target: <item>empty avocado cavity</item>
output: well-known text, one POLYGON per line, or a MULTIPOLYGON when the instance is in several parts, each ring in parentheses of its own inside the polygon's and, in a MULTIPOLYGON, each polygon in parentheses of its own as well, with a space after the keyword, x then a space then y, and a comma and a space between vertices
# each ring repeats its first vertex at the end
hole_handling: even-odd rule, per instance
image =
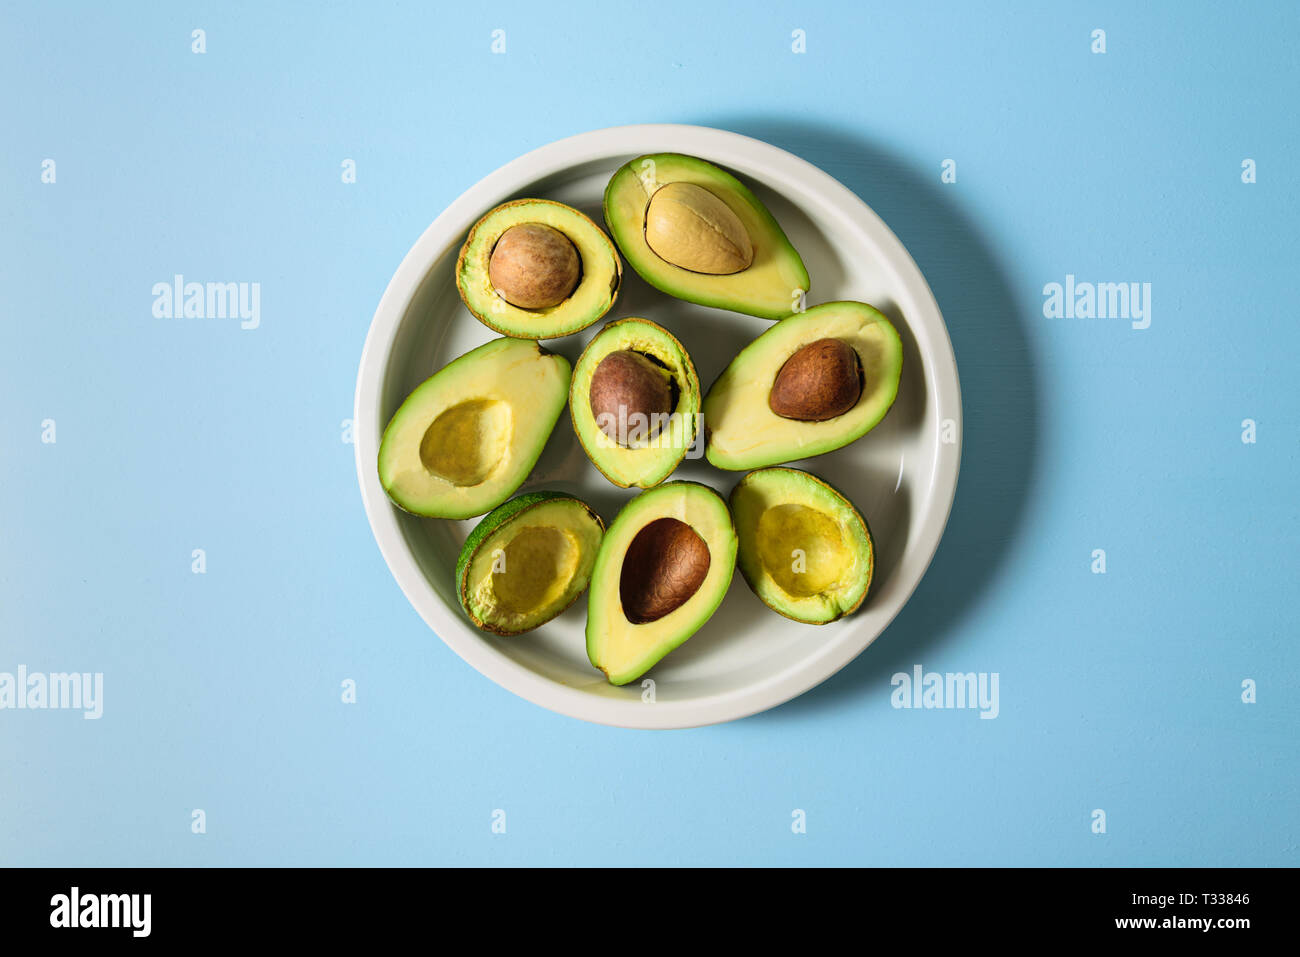
POLYGON ((466 540, 459 557, 456 575, 458 596, 464 611, 478 627, 502 635, 516 635, 533 629, 561 614, 586 588, 605 526, 599 517, 585 502, 557 492, 536 492, 517 496, 486 515, 466 540))
POLYGON ((826 624, 858 609, 868 592, 874 571, 874 543, 864 518, 844 495, 820 478, 799 470, 787 468, 766 468, 749 473, 736 485, 729 499, 739 541, 738 564, 745 580, 758 597, 773 610, 792 619, 811 624, 826 624))
POLYGON ((473 399, 452 406, 439 414, 428 427, 420 444, 420 458, 429 474, 460 487, 471 487, 481 484, 496 468, 504 455, 513 431, 512 415, 509 404, 498 399, 473 399))
POLYGON ((413 514, 441 518, 470 518, 493 509, 516 491, 531 471, 564 407, 571 376, 570 364, 564 357, 543 351, 535 341, 500 337, 454 360, 417 388, 395 412, 383 434, 377 463, 381 484, 394 503, 413 514))

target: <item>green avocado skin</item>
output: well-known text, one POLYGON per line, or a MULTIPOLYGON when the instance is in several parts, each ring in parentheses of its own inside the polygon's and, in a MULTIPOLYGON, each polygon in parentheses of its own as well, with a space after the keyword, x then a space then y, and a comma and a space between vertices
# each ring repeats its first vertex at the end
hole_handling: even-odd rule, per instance
MULTIPOLYGON (((706 422, 713 414, 712 403, 718 402, 718 390, 729 378, 754 379, 763 372, 752 368, 758 361, 752 352, 771 337, 780 337, 807 326, 803 341, 810 341, 820 336, 819 323, 839 311, 851 311, 868 317, 885 332, 893 348, 873 374, 881 384, 878 395, 870 399, 863 397, 860 402, 873 404, 874 414, 863 418, 853 427, 839 435, 820 439, 814 444, 797 445, 769 442, 757 452, 751 452, 744 458, 720 456, 712 440, 706 449, 706 458, 715 467, 729 471, 761 469, 816 456, 837 450, 858 440, 880 424, 897 399, 902 372, 902 341, 893 323, 873 306, 855 301, 838 300, 810 307, 802 313, 793 314, 773 325, 744 347, 714 380, 704 398, 702 407, 706 422)), ((777 373, 779 368, 769 370, 769 382, 777 373)), ((857 413, 855 409, 839 419, 857 413)))
MULTIPOLYGON (((593 666, 604 672, 610 684, 616 686, 625 685, 641 677, 671 652, 691 638, 711 617, 720 605, 728 592, 735 571, 738 540, 733 520, 725 499, 712 487, 690 480, 674 480, 646 490, 626 503, 609 527, 611 536, 619 523, 637 521, 642 512, 648 512, 651 519, 656 515, 655 502, 663 493, 676 489, 688 489, 715 499, 720 509, 719 518, 726 523, 718 526, 721 549, 715 550, 710 542, 711 559, 720 562, 728 571, 719 579, 713 594, 708 596, 696 613, 696 617, 677 632, 671 634, 650 650, 632 670, 612 674, 599 660, 601 656, 597 643, 598 635, 590 609, 586 629, 587 654, 593 666)), ((621 569, 622 555, 607 553, 606 544, 611 539, 608 534, 592 572, 589 603, 599 599, 594 589, 599 577, 608 588, 618 589, 618 581, 605 582, 602 564, 616 564, 621 569)))
MULTIPOLYGON (((572 371, 569 398, 569 410, 576 435, 588 458, 598 471, 613 484, 623 488, 633 487, 650 488, 660 484, 678 467, 696 438, 702 392, 694 363, 681 341, 664 327, 650 320, 637 317, 628 317, 607 323, 588 344, 572 371), (678 405, 673 411, 688 418, 690 424, 679 449, 667 449, 668 455, 653 449, 642 453, 645 464, 638 473, 617 474, 597 438, 598 430, 591 413, 590 398, 591 375, 597 363, 590 358, 597 349, 610 345, 626 346, 639 335, 659 340, 653 349, 641 350, 647 355, 662 362, 671 359, 681 364, 681 375, 668 377, 679 390, 678 405)), ((609 348, 601 357, 615 350, 609 348)))
MULTIPOLYGON (((541 199, 518 199, 501 204, 488 212, 475 223, 460 251, 455 270, 457 288, 467 308, 484 325, 503 335, 526 339, 552 339, 576 333, 602 318, 614 305, 621 285, 622 265, 613 243, 600 227, 581 211, 553 200, 541 199), (566 301, 550 309, 532 312, 525 325, 494 317, 492 309, 472 292, 477 279, 485 280, 486 254, 479 260, 471 255, 476 246, 489 253, 510 224, 501 222, 501 214, 518 209, 542 209, 565 220, 560 229, 572 242, 575 235, 581 234, 587 246, 599 247, 612 273, 606 295, 591 299, 587 312, 574 313, 574 295, 578 294, 583 280, 566 301)), ((585 257, 580 247, 579 255, 585 257)))
MULTIPOLYGON (((387 451, 393 443, 393 437, 408 410, 418 406, 422 395, 450 376, 469 376, 476 363, 494 358, 504 350, 518 347, 525 340, 504 337, 494 339, 459 356, 425 380, 407 396, 389 420, 381 436, 377 467, 381 484, 392 503, 406 513, 428 518, 467 519, 484 513, 486 506, 480 505, 468 510, 435 507, 396 495, 392 486, 393 480, 385 464, 387 451)), ((526 480, 565 409, 572 369, 569 359, 533 341, 531 345, 539 355, 548 357, 558 365, 564 378, 563 400, 555 405, 553 412, 539 419, 536 434, 541 440, 529 454, 514 489, 504 492, 506 496, 526 480)))
POLYGON ((464 574, 482 542, 506 523, 524 511, 543 502, 564 498, 568 498, 585 506, 580 500, 566 494, 552 491, 538 491, 522 494, 504 503, 484 516, 472 531, 463 545, 457 561, 456 576, 458 591, 463 594, 462 586, 464 574))
MULTIPOLYGON (((820 486, 832 494, 846 514, 860 524, 865 536, 871 560, 871 572, 861 594, 851 606, 843 609, 833 617, 813 619, 799 616, 779 603, 774 603, 761 594, 755 571, 750 569, 747 562, 738 561, 737 566, 748 586, 768 607, 785 617, 803 624, 823 625, 856 612, 868 595, 874 574, 875 554, 875 541, 869 525, 862 513, 845 493, 830 482, 821 477, 803 470, 782 466, 776 466, 759 469, 748 473, 733 489, 728 498, 728 504, 734 520, 736 498, 743 485, 754 476, 782 473, 786 481, 799 482, 820 486)), ((737 525, 737 535, 742 534, 737 525)))
POLYGON ((811 287, 808 272, 798 252, 766 205, 742 182, 728 171, 702 158, 676 153, 657 153, 636 157, 618 169, 607 184, 602 203, 605 221, 611 235, 630 266, 648 284, 673 297, 707 306, 739 312, 771 320, 778 320, 790 314, 789 289, 782 288, 780 302, 759 301, 739 290, 729 290, 710 280, 735 278, 694 274, 691 282, 685 287, 652 251, 639 251, 628 242, 633 233, 645 234, 644 207, 639 221, 629 222, 619 215, 619 193, 625 177, 633 176, 647 163, 668 163, 689 167, 706 176, 709 190, 720 196, 725 193, 752 212, 760 234, 751 238, 776 252, 787 263, 790 286, 806 291, 811 287))
MULTIPOLYGON (((467 538, 458 557, 455 578, 458 599, 466 613, 478 626, 483 627, 469 607, 467 599, 467 577, 470 564, 480 547, 490 536, 510 522, 538 505, 559 500, 566 500, 582 508, 603 531, 605 526, 600 516, 585 502, 569 494, 552 491, 537 491, 522 494, 507 501, 483 517, 467 538)), ((574 601, 582 593, 574 594, 574 601)))

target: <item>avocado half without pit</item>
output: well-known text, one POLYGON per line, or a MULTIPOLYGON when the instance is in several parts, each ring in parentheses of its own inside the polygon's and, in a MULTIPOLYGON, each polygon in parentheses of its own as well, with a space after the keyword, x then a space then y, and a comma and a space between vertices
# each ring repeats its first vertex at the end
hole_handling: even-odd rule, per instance
POLYGON ((823 454, 850 444, 878 425, 896 400, 902 368, 902 342, 891 322, 871 306, 856 302, 833 302, 813 307, 780 321, 743 349, 713 384, 703 402, 703 415, 709 429, 706 458, 717 467, 730 470, 748 470, 823 454))
POLYGON ((693 445, 698 434, 701 390, 694 366, 682 344, 664 328, 646 319, 628 318, 608 323, 590 342, 574 367, 569 404, 575 431, 591 462, 612 482, 621 487, 657 485, 670 475, 693 445))
POLYGON ((456 570, 457 593, 463 609, 477 627, 501 635, 518 635, 552 620, 570 606, 587 587, 605 526, 600 518, 585 502, 559 492, 535 492, 518 496, 497 507, 480 521, 462 547, 456 570))
POLYGON ((725 502, 710 488, 693 482, 675 481, 644 491, 625 505, 607 531, 596 558, 589 592, 586 637, 589 660, 615 685, 623 685, 638 678, 703 627, 724 598, 734 572, 737 544, 735 530, 725 502))
POLYGON ((427 517, 463 519, 486 513, 510 497, 528 476, 565 406, 571 377, 569 360, 541 348, 534 340, 498 338, 455 359, 414 390, 395 413, 384 431, 378 457, 379 480, 392 501, 404 510, 427 517))
POLYGON ((469 311, 490 328, 510 337, 545 339, 573 334, 602 318, 613 305, 621 284, 621 262, 613 245, 601 228, 576 209, 551 200, 527 199, 506 203, 488 212, 473 226, 460 253, 456 271, 458 290, 469 311))
POLYGON ((607 227, 627 261, 646 282, 665 293, 687 301, 778 320, 792 312, 809 289, 809 277, 802 260, 771 213, 752 191, 733 175, 705 160, 680 154, 662 153, 639 157, 622 166, 609 181, 604 198, 604 214, 607 227))
POLYGON ((738 565, 751 590, 769 607, 790 619, 811 624, 826 624, 856 610, 867 596, 874 570, 874 543, 866 521, 847 497, 820 478, 800 470, 777 467, 750 472, 734 487, 729 500, 739 542, 738 565))

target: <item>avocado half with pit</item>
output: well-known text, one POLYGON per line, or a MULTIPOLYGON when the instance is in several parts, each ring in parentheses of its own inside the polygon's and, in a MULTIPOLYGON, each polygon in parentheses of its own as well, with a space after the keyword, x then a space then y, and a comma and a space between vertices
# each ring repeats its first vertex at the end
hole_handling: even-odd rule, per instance
POLYGON ((377 458, 380 481, 392 501, 404 510, 427 517, 462 519, 486 513, 510 497, 527 478, 565 406, 571 374, 569 360, 541 348, 534 340, 499 338, 458 357, 414 390, 396 411, 384 432, 377 458))
POLYGON ((869 591, 874 570, 874 543, 866 521, 848 498, 821 478, 797 469, 778 467, 749 472, 733 489, 729 501, 739 542, 738 567, 752 591, 773 610, 798 622, 827 624, 857 610, 869 591))
POLYGON ((615 249, 603 230, 580 211, 551 200, 525 199, 508 202, 491 210, 473 226, 460 252, 456 271, 458 291, 470 312, 491 329, 507 336, 532 339, 547 339, 576 333, 602 318, 612 306, 620 289, 622 264, 615 249))
POLYGON ((629 264, 649 284, 670 295, 691 302, 771 319, 781 318, 795 310, 809 289, 809 278, 804 263, 774 217, 750 189, 730 173, 702 159, 672 152, 640 156, 616 170, 603 195, 606 226, 629 264))
POLYGON ((545 491, 522 494, 497 507, 480 521, 466 541, 460 553, 456 573, 457 593, 463 609, 477 627, 501 635, 515 635, 534 629, 561 614, 586 590, 604 529, 603 521, 586 503, 563 493, 545 491))
POLYGON ((703 402, 703 416, 710 432, 705 455, 712 464, 726 470, 748 470, 814 456, 838 449, 862 437, 882 420, 896 399, 902 368, 902 342, 896 330, 886 317, 865 303, 842 301, 815 306, 778 322, 740 352, 711 387, 703 402))
POLYGON ((595 562, 589 593, 586 637, 589 660, 615 685, 623 685, 638 678, 703 627, 724 598, 734 572, 737 543, 731 517, 726 504, 715 491, 696 482, 673 481, 641 493, 625 505, 607 531, 595 562))
POLYGON ((672 474, 698 436, 701 388, 693 362, 680 342, 662 326, 642 318, 628 318, 608 323, 590 342, 574 367, 569 404, 575 431, 590 460, 610 481, 621 487, 653 487, 672 474))

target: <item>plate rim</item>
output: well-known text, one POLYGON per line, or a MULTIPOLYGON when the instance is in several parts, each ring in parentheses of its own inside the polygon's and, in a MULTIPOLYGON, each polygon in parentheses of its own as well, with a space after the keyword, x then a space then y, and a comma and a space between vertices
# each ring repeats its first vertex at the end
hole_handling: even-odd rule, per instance
POLYGON ((955 355, 946 323, 927 280, 902 242, 862 198, 821 168, 775 145, 732 131, 686 124, 634 124, 599 129, 567 137, 526 152, 477 181, 437 216, 410 248, 387 285, 372 318, 361 353, 354 396, 353 431, 355 465, 367 521, 384 561, 410 604, 434 633, 467 664, 507 691, 551 711, 601 725, 639 729, 670 729, 705 726, 743 718, 781 705, 829 679, 875 642, 908 603, 932 562, 950 517, 960 470, 964 429, 960 385, 955 355), (924 327, 935 340, 918 351, 935 379, 929 398, 944 394, 937 407, 956 422, 955 447, 938 457, 931 484, 931 505, 916 535, 921 553, 886 618, 875 633, 861 638, 851 629, 813 654, 770 676, 735 689, 691 700, 643 705, 639 696, 623 699, 594 695, 542 676, 483 641, 436 593, 407 547, 395 513, 370 465, 378 454, 379 431, 370 422, 376 417, 394 336, 430 266, 486 209, 525 184, 604 157, 655 152, 678 152, 702 156, 781 191, 817 194, 851 227, 864 231, 882 249, 917 305, 938 320, 924 327))

